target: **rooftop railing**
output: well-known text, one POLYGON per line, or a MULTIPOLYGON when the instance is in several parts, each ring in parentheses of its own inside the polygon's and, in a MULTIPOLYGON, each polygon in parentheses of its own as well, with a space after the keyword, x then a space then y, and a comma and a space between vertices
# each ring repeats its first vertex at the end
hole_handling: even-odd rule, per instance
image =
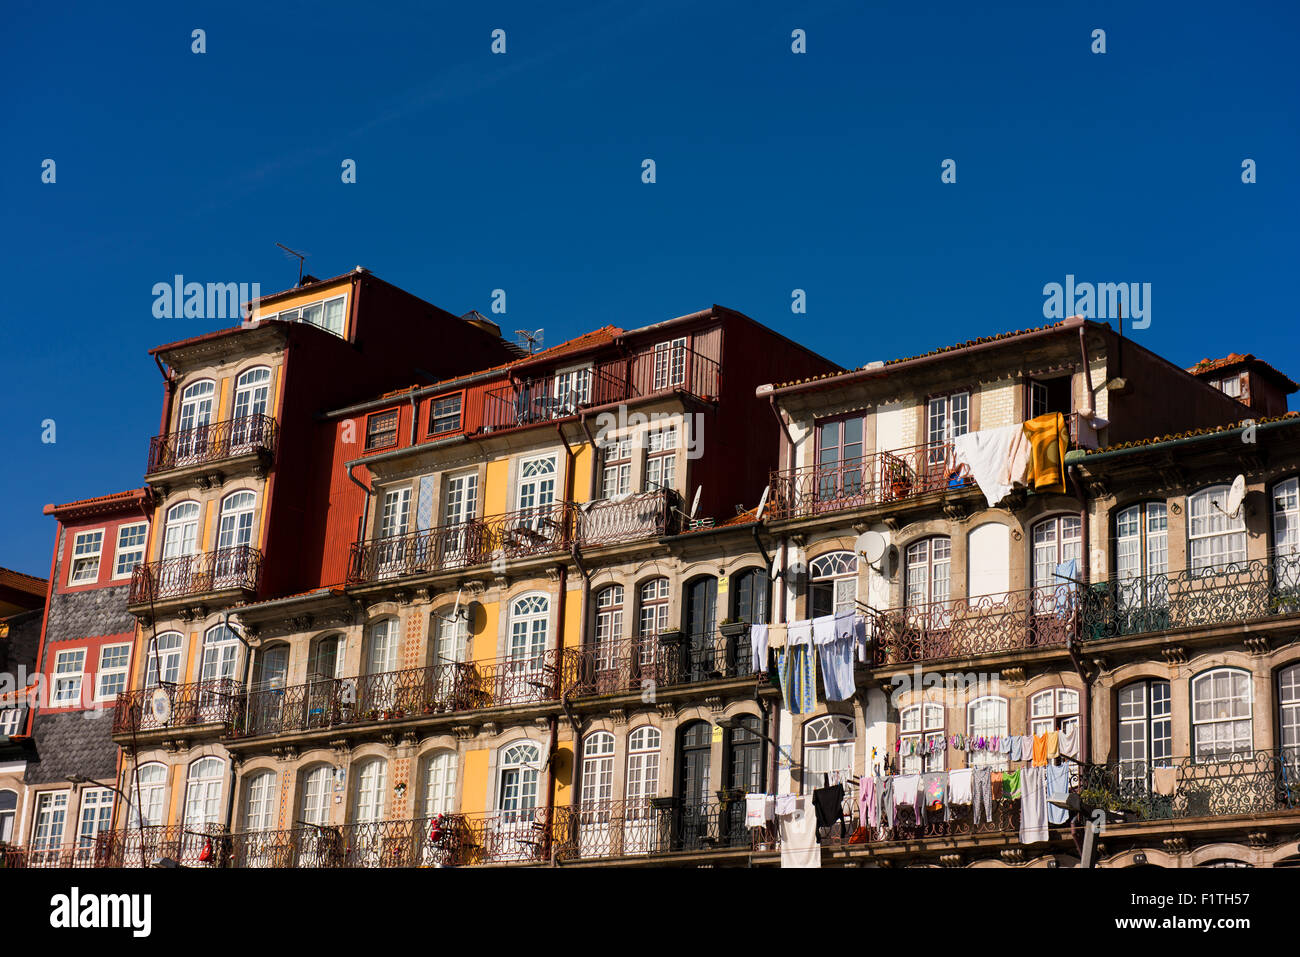
POLYGON ((183 467, 211 464, 246 454, 263 452, 274 455, 278 434, 277 423, 273 417, 259 413, 225 421, 205 424, 197 427, 155 436, 151 441, 146 474, 153 474, 183 467))
POLYGON ((774 518, 808 517, 850 509, 880 506, 948 489, 962 489, 972 482, 964 467, 953 463, 951 444, 935 443, 891 451, 881 451, 832 463, 772 472, 770 478, 769 514, 774 518))
POLYGON ((259 549, 244 544, 199 554, 180 556, 137 565, 133 571, 128 602, 134 604, 188 597, 229 590, 256 591, 261 575, 262 555, 259 549))

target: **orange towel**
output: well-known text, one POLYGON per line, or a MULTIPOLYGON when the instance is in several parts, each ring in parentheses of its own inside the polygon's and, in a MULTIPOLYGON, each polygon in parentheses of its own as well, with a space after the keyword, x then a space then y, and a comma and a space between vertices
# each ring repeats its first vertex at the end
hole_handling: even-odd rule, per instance
POLYGON ((1047 413, 1024 422, 1023 429, 1030 442, 1030 458, 1026 482, 1039 492, 1051 491, 1061 493, 1066 491, 1064 477, 1064 460, 1068 445, 1068 436, 1064 416, 1060 413, 1047 413))

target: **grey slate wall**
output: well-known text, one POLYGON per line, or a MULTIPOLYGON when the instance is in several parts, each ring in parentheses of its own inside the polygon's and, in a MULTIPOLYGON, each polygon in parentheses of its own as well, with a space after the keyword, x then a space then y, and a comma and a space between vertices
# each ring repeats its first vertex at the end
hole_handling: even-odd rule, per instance
POLYGON ((39 759, 28 764, 23 778, 29 786, 66 781, 71 774, 83 775, 100 781, 113 782, 116 772, 117 747, 111 740, 113 710, 98 712, 98 717, 89 720, 86 716, 97 712, 79 711, 36 715, 32 730, 39 759))
POLYGON ((52 597, 49 611, 48 636, 50 642, 120 634, 133 631, 136 621, 126 610, 129 584, 64 594, 55 593, 52 597))

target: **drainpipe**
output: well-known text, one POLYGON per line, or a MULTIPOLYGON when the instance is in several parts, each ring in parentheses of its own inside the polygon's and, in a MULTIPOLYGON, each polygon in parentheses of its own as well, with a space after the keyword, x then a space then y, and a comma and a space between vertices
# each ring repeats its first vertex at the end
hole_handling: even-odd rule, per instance
POLYGON ((226 817, 227 821, 227 838, 223 841, 213 843, 217 845, 217 854, 221 855, 219 859, 225 862, 223 866, 229 863, 229 858, 233 848, 228 836, 235 831, 234 824, 235 800, 237 791, 238 773, 234 757, 230 756, 229 763, 231 778, 230 792, 226 817))
MULTIPOLYGON (((1076 641, 1072 639, 1068 646, 1070 657, 1083 683, 1083 699, 1080 711, 1080 763, 1089 763, 1091 754, 1090 734, 1092 695, 1092 680, 1080 657, 1076 641)), ((1081 597, 1083 603, 1087 602, 1087 591, 1091 588, 1090 565, 1090 527, 1086 492, 1080 479, 1077 466, 1072 466, 1067 469, 1076 497, 1080 499, 1081 535, 1081 551, 1082 555, 1080 579, 1084 584, 1084 591, 1081 597)))
POLYGON ((1079 340, 1086 386, 1085 399, 1085 412, 1090 413, 1095 413, 1093 388, 1088 351, 1086 344, 1086 330, 1085 326, 1079 326, 1079 340))
POLYGON ((352 482, 362 489, 365 494, 362 511, 359 522, 358 537, 358 542, 365 542, 367 519, 370 499, 374 489, 366 485, 356 478, 353 469, 363 463, 352 463, 347 466, 347 475, 352 482))
POLYGON ((163 410, 160 425, 160 434, 167 434, 170 430, 170 416, 174 397, 175 381, 175 373, 164 368, 157 354, 154 355, 155 362, 164 380, 164 395, 163 410))
POLYGON ((786 422, 775 404, 775 400, 773 395, 769 395, 769 407, 776 419, 780 428, 786 439, 786 447, 789 451, 787 458, 788 462, 786 469, 793 468, 794 447, 794 443, 786 422))
POLYGON ((410 446, 415 446, 417 442, 417 432, 418 418, 417 397, 416 390, 412 390, 410 401, 411 411, 410 446))

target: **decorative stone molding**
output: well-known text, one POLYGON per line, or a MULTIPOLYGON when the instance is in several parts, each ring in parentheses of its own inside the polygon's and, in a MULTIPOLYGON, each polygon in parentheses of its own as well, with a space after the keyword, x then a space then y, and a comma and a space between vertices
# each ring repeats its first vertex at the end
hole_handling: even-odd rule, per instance
POLYGON ((665 702, 656 704, 656 708, 663 720, 672 720, 676 718, 678 713, 678 709, 675 703, 665 702))
POLYGON ((951 868, 961 867, 963 864, 963 856, 961 853, 954 852, 939 855, 939 861, 941 866, 951 868))
POLYGON ((1271 644, 1269 636, 1258 634, 1250 634, 1243 638, 1243 644, 1250 654, 1257 657, 1267 654, 1271 649, 1271 644))
POLYGON ((380 737, 385 746, 391 749, 395 748, 397 743, 397 734, 392 731, 383 733, 380 737))
POLYGON ((473 737, 475 733, 473 726, 467 724, 453 725, 452 730, 458 740, 465 741, 473 737))
POLYGON ((1162 840, 1162 844, 1165 850, 1171 854, 1182 854, 1187 852, 1189 846, 1186 838, 1181 836, 1174 836, 1162 840))
POLYGON ((492 578, 493 585, 501 592, 505 592, 509 587, 510 583, 510 578, 506 575, 498 575, 492 578))
POLYGON ((500 730, 500 726, 498 722, 494 721, 485 721, 480 727, 481 734, 482 733, 489 736, 498 734, 500 730))
POLYGON ((329 746, 339 758, 340 760, 347 756, 351 749, 351 745, 349 739, 345 737, 332 739, 328 742, 329 746))
POLYGON ((1024 682, 1026 678, 1025 669, 1023 666, 1012 666, 1001 669, 1001 678, 1006 681, 1019 684, 1024 682))
POLYGON ((610 718, 616 726, 623 726, 627 724, 628 716, 626 710, 622 708, 612 708, 607 712, 610 718))
POLYGON ((304 632, 310 630, 314 622, 314 617, 310 614, 302 614, 292 618, 291 623, 295 631, 304 632))
POLYGON ((963 521, 967 518, 969 513, 966 505, 958 502, 944 501, 942 508, 945 516, 949 521, 959 522, 963 521))
POLYGON ((1272 842, 1268 832, 1264 831, 1252 831, 1247 834, 1247 842, 1249 846, 1256 848, 1261 848, 1269 846, 1272 842))
POLYGON ((550 718, 546 717, 537 717, 533 719, 533 726, 540 731, 548 731, 550 726, 550 718))
POLYGON ((1098 476, 1094 476, 1087 479, 1087 487, 1090 497, 1095 498, 1100 498, 1109 497, 1110 493, 1109 485, 1105 478, 1098 476))
POLYGON ((1101 674, 1110 670, 1109 663, 1105 656, 1098 655, 1091 658, 1091 663, 1097 674, 1101 674))
POLYGON ((1168 665, 1181 665, 1186 663, 1188 659, 1187 650, 1185 646, 1177 645, 1167 645, 1160 649, 1162 657, 1168 665))
POLYGON ((414 598, 417 603, 428 603, 432 598, 432 590, 427 586, 417 586, 414 591, 414 598))
POLYGON ((900 527, 899 517, 892 515, 883 518, 883 522, 890 531, 896 533, 899 531, 900 527))
POLYGON ((1000 855, 1005 864, 1012 865, 1024 864, 1025 854, 1023 848, 1017 847, 1001 849, 1000 855))
POLYGON ((706 705, 713 714, 721 714, 725 708, 725 704, 721 696, 707 696, 704 700, 706 705))
POLYGON ((546 570, 548 581, 553 584, 558 583, 561 578, 563 570, 563 565, 558 565, 548 566, 546 570))

